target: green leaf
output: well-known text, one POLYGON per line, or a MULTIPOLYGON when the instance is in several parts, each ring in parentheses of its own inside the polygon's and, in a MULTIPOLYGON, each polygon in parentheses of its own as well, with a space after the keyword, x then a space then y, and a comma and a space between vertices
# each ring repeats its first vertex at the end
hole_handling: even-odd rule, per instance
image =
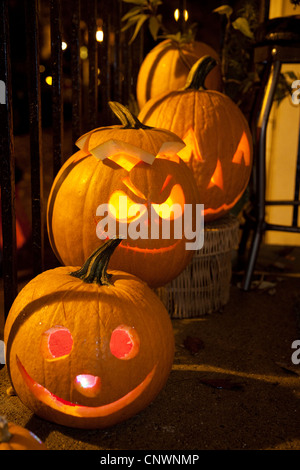
POLYGON ((149 17, 151 15, 144 14, 143 15, 139 15, 140 17, 136 25, 134 33, 132 37, 129 42, 130 45, 133 42, 141 28, 144 23, 149 17))
POLYGON ((152 36, 155 41, 157 38, 158 31, 160 26, 158 19, 154 16, 151 16, 149 22, 149 29, 152 36))
POLYGON ((131 3, 139 5, 146 5, 148 4, 147 0, 121 0, 126 3, 131 3))
POLYGON ((223 5, 219 7, 212 11, 220 14, 225 14, 227 17, 228 18, 230 17, 233 11, 232 7, 228 5, 223 5))
POLYGON ((286 71, 282 74, 285 75, 287 75, 291 80, 295 80, 297 79, 297 75, 292 71, 286 71))
POLYGON ((127 21, 126 25, 124 25, 121 29, 122 32, 125 31, 139 21, 139 20, 142 15, 141 14, 137 14, 139 15, 136 15, 132 17, 127 21))
POLYGON ((142 9, 138 6, 136 7, 134 7, 125 14, 121 19, 121 21, 125 21, 136 15, 141 13, 142 11, 142 9))
POLYGON ((251 39, 255 38, 254 37, 253 33, 250 29, 249 24, 246 18, 242 17, 238 17, 233 23, 232 21, 232 27, 233 25, 234 29, 238 30, 242 33, 247 37, 251 39))

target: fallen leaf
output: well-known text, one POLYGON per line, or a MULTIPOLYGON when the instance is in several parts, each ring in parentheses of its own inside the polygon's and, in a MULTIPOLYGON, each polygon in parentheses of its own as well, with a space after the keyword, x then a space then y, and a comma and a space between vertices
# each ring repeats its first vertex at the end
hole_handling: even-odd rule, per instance
POLYGON ((233 381, 229 379, 199 379, 200 383, 219 389, 232 390, 241 390, 243 389, 243 385, 239 383, 233 381))
POLYGON ((281 271, 287 270, 286 269, 286 264, 282 262, 276 261, 270 265, 272 266, 270 267, 273 267, 281 271))
POLYGON ((6 394, 9 396, 16 396, 16 393, 13 387, 11 386, 9 386, 6 391, 6 394))
POLYGON ((300 376, 300 368, 296 366, 293 366, 288 363, 279 362, 275 362, 277 365, 285 371, 291 374, 300 376))
POLYGON ((268 281, 263 281, 258 284, 258 289, 264 290, 267 289, 271 289, 276 287, 276 283, 268 281))
POLYGON ((184 347, 188 350, 190 351, 190 353, 194 355, 198 353, 199 351, 200 350, 204 348, 204 344, 202 340, 198 337, 195 337, 187 336, 183 343, 184 347))

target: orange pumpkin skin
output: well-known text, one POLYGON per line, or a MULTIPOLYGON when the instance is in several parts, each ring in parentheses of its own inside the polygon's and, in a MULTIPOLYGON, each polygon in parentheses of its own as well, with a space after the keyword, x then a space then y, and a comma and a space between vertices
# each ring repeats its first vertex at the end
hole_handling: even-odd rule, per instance
MULTIPOLYGON (((147 101, 164 93, 182 88, 185 84, 190 69, 197 60, 206 55, 210 55, 219 61, 219 56, 213 48, 206 44, 198 41, 194 41, 183 44, 176 43, 170 39, 166 39, 152 49, 146 56, 141 65, 138 75, 136 92, 138 105, 141 110, 147 101)), ((206 88, 222 91, 221 69, 217 65, 208 75, 205 82, 206 88)))
POLYGON ((75 267, 60 267, 40 274, 26 285, 17 297, 8 316, 4 331, 7 355, 7 366, 13 386, 21 401, 40 417, 66 426, 82 428, 105 428, 129 418, 142 410, 152 401, 164 386, 171 369, 174 355, 174 338, 171 321, 164 306, 153 291, 142 281, 126 272, 110 271, 110 285, 100 285, 96 282, 86 282, 69 274, 75 267), (130 339, 132 348, 124 358, 124 349, 130 339), (84 380, 93 380, 91 387, 86 387, 84 380), (121 340, 126 330, 126 341, 121 340))
MULTIPOLYGON (((178 156, 174 161, 163 155, 157 155, 162 144, 168 140, 182 143, 181 139, 168 131, 159 130, 125 129, 118 126, 113 128, 102 128, 91 133, 89 144, 94 147, 113 138, 128 143, 132 143, 157 156, 151 165, 141 161, 130 170, 119 166, 108 158, 102 161, 97 159, 85 148, 74 154, 62 167, 55 179, 48 199, 47 218, 48 235, 53 250, 57 257, 63 264, 77 266, 82 264, 91 252, 104 241, 99 239, 96 231, 101 218, 96 215, 98 205, 110 202, 113 194, 119 191, 131 198, 134 203, 148 204, 148 212, 152 203, 163 203, 167 198, 172 188, 177 185, 182 189, 185 203, 193 205, 193 212, 199 200, 197 188, 191 170, 178 156), (129 181, 144 197, 134 195, 123 182, 129 181), (163 189, 166 178, 171 178, 167 187, 163 189)), ((186 238, 177 239, 171 236, 167 239, 140 238, 135 240, 128 237, 115 251, 111 260, 111 268, 125 271, 140 277, 152 287, 164 285, 179 274, 186 267, 193 255, 193 250, 186 250, 186 238)))
POLYGON ((24 428, 11 422, 7 422, 4 418, 0 417, 0 450, 47 450, 47 447, 45 445, 35 434, 24 428))
MULTIPOLYGON (((187 164, 193 172, 200 196, 200 201, 204 206, 204 217, 206 222, 224 216, 238 201, 247 187, 252 169, 252 138, 248 124, 244 116, 236 104, 227 96, 217 91, 194 88, 193 85, 184 89, 170 92, 146 102, 138 117, 144 124, 163 127, 175 133, 183 139, 186 145, 178 154, 187 164)), ((201 61, 194 65, 191 75, 201 69, 201 61)), ((187 82, 191 82, 192 76, 187 82)))

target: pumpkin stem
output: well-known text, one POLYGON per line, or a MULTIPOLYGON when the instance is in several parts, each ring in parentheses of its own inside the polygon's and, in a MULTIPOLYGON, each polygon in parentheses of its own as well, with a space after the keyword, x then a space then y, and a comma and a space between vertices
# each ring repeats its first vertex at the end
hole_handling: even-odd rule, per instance
POLYGON ((124 127, 124 129, 151 129, 151 127, 141 123, 135 115, 131 113, 131 111, 123 105, 117 102, 115 102, 109 101, 109 105, 113 112, 118 118, 120 120, 124 127))
POLYGON ((9 442, 12 437, 12 435, 9 431, 8 427, 8 423, 4 416, 0 416, 0 443, 9 442))
POLYGON ((198 90, 207 88, 204 85, 205 80, 209 72, 216 66, 217 62, 215 59, 210 56, 206 55, 199 59, 191 68, 187 78, 186 83, 184 87, 185 90, 189 89, 198 90))
POLYGON ((96 283, 99 285, 111 285, 110 281, 111 275, 107 273, 107 267, 110 259, 115 249, 120 243, 123 239, 113 238, 115 239, 110 239, 94 251, 81 268, 77 271, 71 272, 70 275, 77 278, 82 280, 87 283, 96 283))

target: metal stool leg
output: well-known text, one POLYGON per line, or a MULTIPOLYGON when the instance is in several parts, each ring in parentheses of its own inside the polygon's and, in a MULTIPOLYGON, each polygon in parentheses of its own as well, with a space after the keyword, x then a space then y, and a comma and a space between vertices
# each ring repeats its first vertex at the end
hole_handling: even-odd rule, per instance
POLYGON ((256 180, 256 205, 256 217, 254 233, 248 261, 243 281, 243 290, 247 291, 250 287, 251 280, 261 241, 265 228, 265 193, 266 177, 265 160, 266 138, 267 125, 280 72, 281 67, 281 63, 278 59, 272 65, 268 82, 266 88, 265 94, 257 125, 258 129, 257 144, 256 180))

